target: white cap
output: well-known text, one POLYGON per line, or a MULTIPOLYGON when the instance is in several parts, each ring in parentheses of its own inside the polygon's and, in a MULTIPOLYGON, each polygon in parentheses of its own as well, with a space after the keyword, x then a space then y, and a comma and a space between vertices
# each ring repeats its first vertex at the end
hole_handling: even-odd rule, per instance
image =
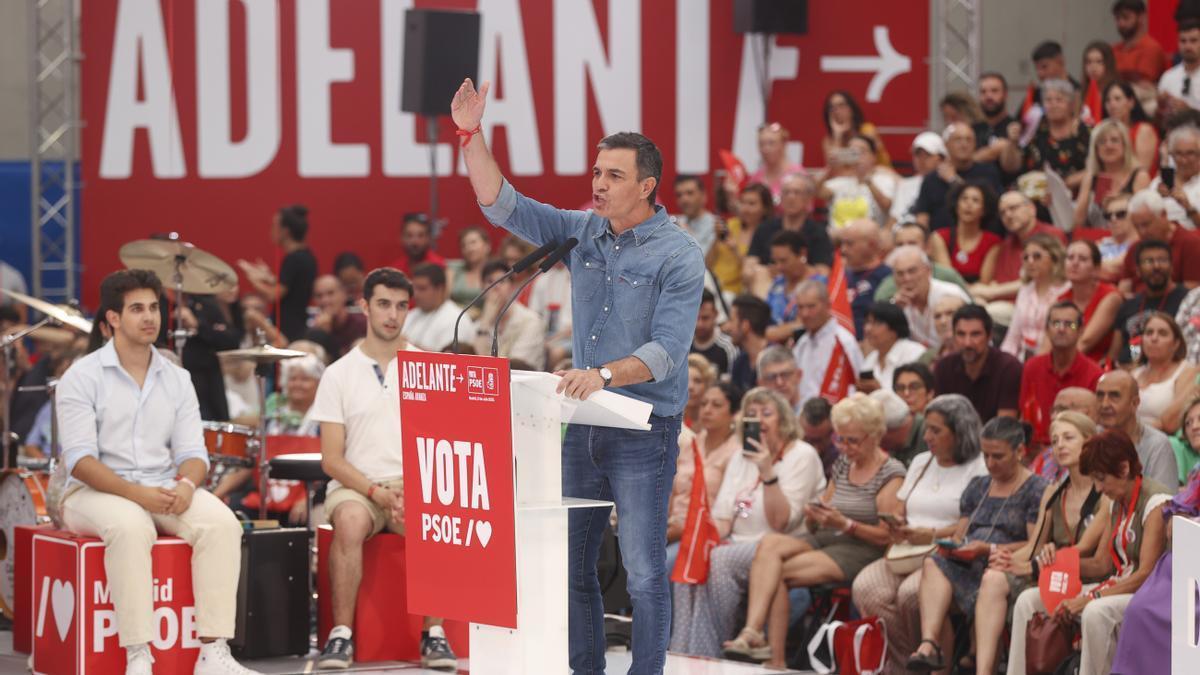
POLYGON ((909 407, 900 396, 890 389, 879 389, 870 393, 869 397, 882 405, 884 413, 886 427, 889 431, 901 427, 907 420, 910 413, 909 407))
POLYGON ((932 154, 942 155, 944 157, 949 155, 944 142, 940 135, 931 131, 924 131, 917 135, 912 142, 911 148, 913 151, 920 149, 932 154))

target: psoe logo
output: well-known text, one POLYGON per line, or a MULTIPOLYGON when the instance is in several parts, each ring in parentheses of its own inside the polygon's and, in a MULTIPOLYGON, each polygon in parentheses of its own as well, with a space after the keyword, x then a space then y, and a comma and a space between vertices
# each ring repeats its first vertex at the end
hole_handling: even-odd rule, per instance
POLYGON ((490 367, 472 366, 467 368, 468 389, 468 393, 472 394, 488 396, 499 396, 499 382, 498 369, 490 367))
POLYGON ((40 600, 35 634, 39 639, 44 635, 47 616, 47 610, 49 610, 60 641, 65 642, 73 621, 76 607, 75 592, 73 582, 56 579, 52 580, 48 576, 42 578, 40 593, 40 600))

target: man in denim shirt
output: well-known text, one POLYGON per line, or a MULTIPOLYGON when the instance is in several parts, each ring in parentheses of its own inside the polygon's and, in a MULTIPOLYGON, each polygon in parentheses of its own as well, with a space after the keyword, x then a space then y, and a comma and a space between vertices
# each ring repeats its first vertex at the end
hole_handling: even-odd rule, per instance
MULTIPOLYGON (((662 673, 670 626, 670 601, 665 560, 667 504, 674 475, 682 410, 687 397, 687 358, 701 298, 705 268, 702 252, 695 240, 671 222, 665 210, 654 203, 663 161, 654 143, 637 133, 618 133, 601 140, 592 178, 593 211, 564 211, 522 196, 505 180, 479 132, 488 83, 477 92, 467 79, 452 101, 452 115, 461 135, 470 180, 487 219, 536 245, 579 239, 567 262, 571 274, 575 369, 560 372, 559 392, 580 400, 605 387, 653 405, 650 432, 570 425, 563 442, 563 496, 615 501, 619 520, 622 554, 634 607, 632 674, 662 673)), ((609 513, 607 509, 575 509, 569 513, 569 646, 571 671, 579 675, 605 672, 605 644, 602 600, 596 565, 609 513)))

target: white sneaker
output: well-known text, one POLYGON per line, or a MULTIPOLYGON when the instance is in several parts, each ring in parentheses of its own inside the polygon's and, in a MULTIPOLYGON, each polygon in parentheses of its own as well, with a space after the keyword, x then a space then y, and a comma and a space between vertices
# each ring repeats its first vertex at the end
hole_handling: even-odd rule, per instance
POLYGON ((127 661, 125 672, 126 675, 153 675, 153 670, 152 665, 154 661, 149 649, 147 645, 143 645, 138 648, 126 649, 127 661))
POLYGON ((262 675, 257 672, 244 667, 234 659, 225 640, 216 640, 216 641, 202 645, 195 666, 194 675, 262 675))

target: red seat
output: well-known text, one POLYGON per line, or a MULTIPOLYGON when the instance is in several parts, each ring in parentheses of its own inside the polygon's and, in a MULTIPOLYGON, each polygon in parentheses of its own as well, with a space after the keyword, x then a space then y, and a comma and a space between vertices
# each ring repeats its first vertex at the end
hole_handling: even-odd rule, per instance
MULTIPOLYGON (((79 536, 61 530, 38 528, 32 530, 31 576, 21 588, 29 596, 26 629, 32 628, 33 671, 49 675, 79 675, 85 673, 117 673, 125 671, 125 651, 119 645, 116 621, 104 567, 104 545, 99 539, 79 536)), ((151 551, 157 633, 150 645, 157 672, 191 673, 199 651, 192 586, 191 547, 180 538, 160 536, 151 551)))
MULTIPOLYGON (((423 617, 407 613, 405 537, 385 532, 372 537, 364 544, 362 556, 362 578, 356 604, 354 634, 355 660, 362 662, 387 661, 418 661, 420 657, 420 635, 423 617)), ((333 627, 328 554, 334 531, 327 525, 318 528, 318 636, 320 645, 324 645, 333 627)), ((445 630, 451 646, 459 658, 467 658, 469 643, 469 623, 446 620, 445 630)))

